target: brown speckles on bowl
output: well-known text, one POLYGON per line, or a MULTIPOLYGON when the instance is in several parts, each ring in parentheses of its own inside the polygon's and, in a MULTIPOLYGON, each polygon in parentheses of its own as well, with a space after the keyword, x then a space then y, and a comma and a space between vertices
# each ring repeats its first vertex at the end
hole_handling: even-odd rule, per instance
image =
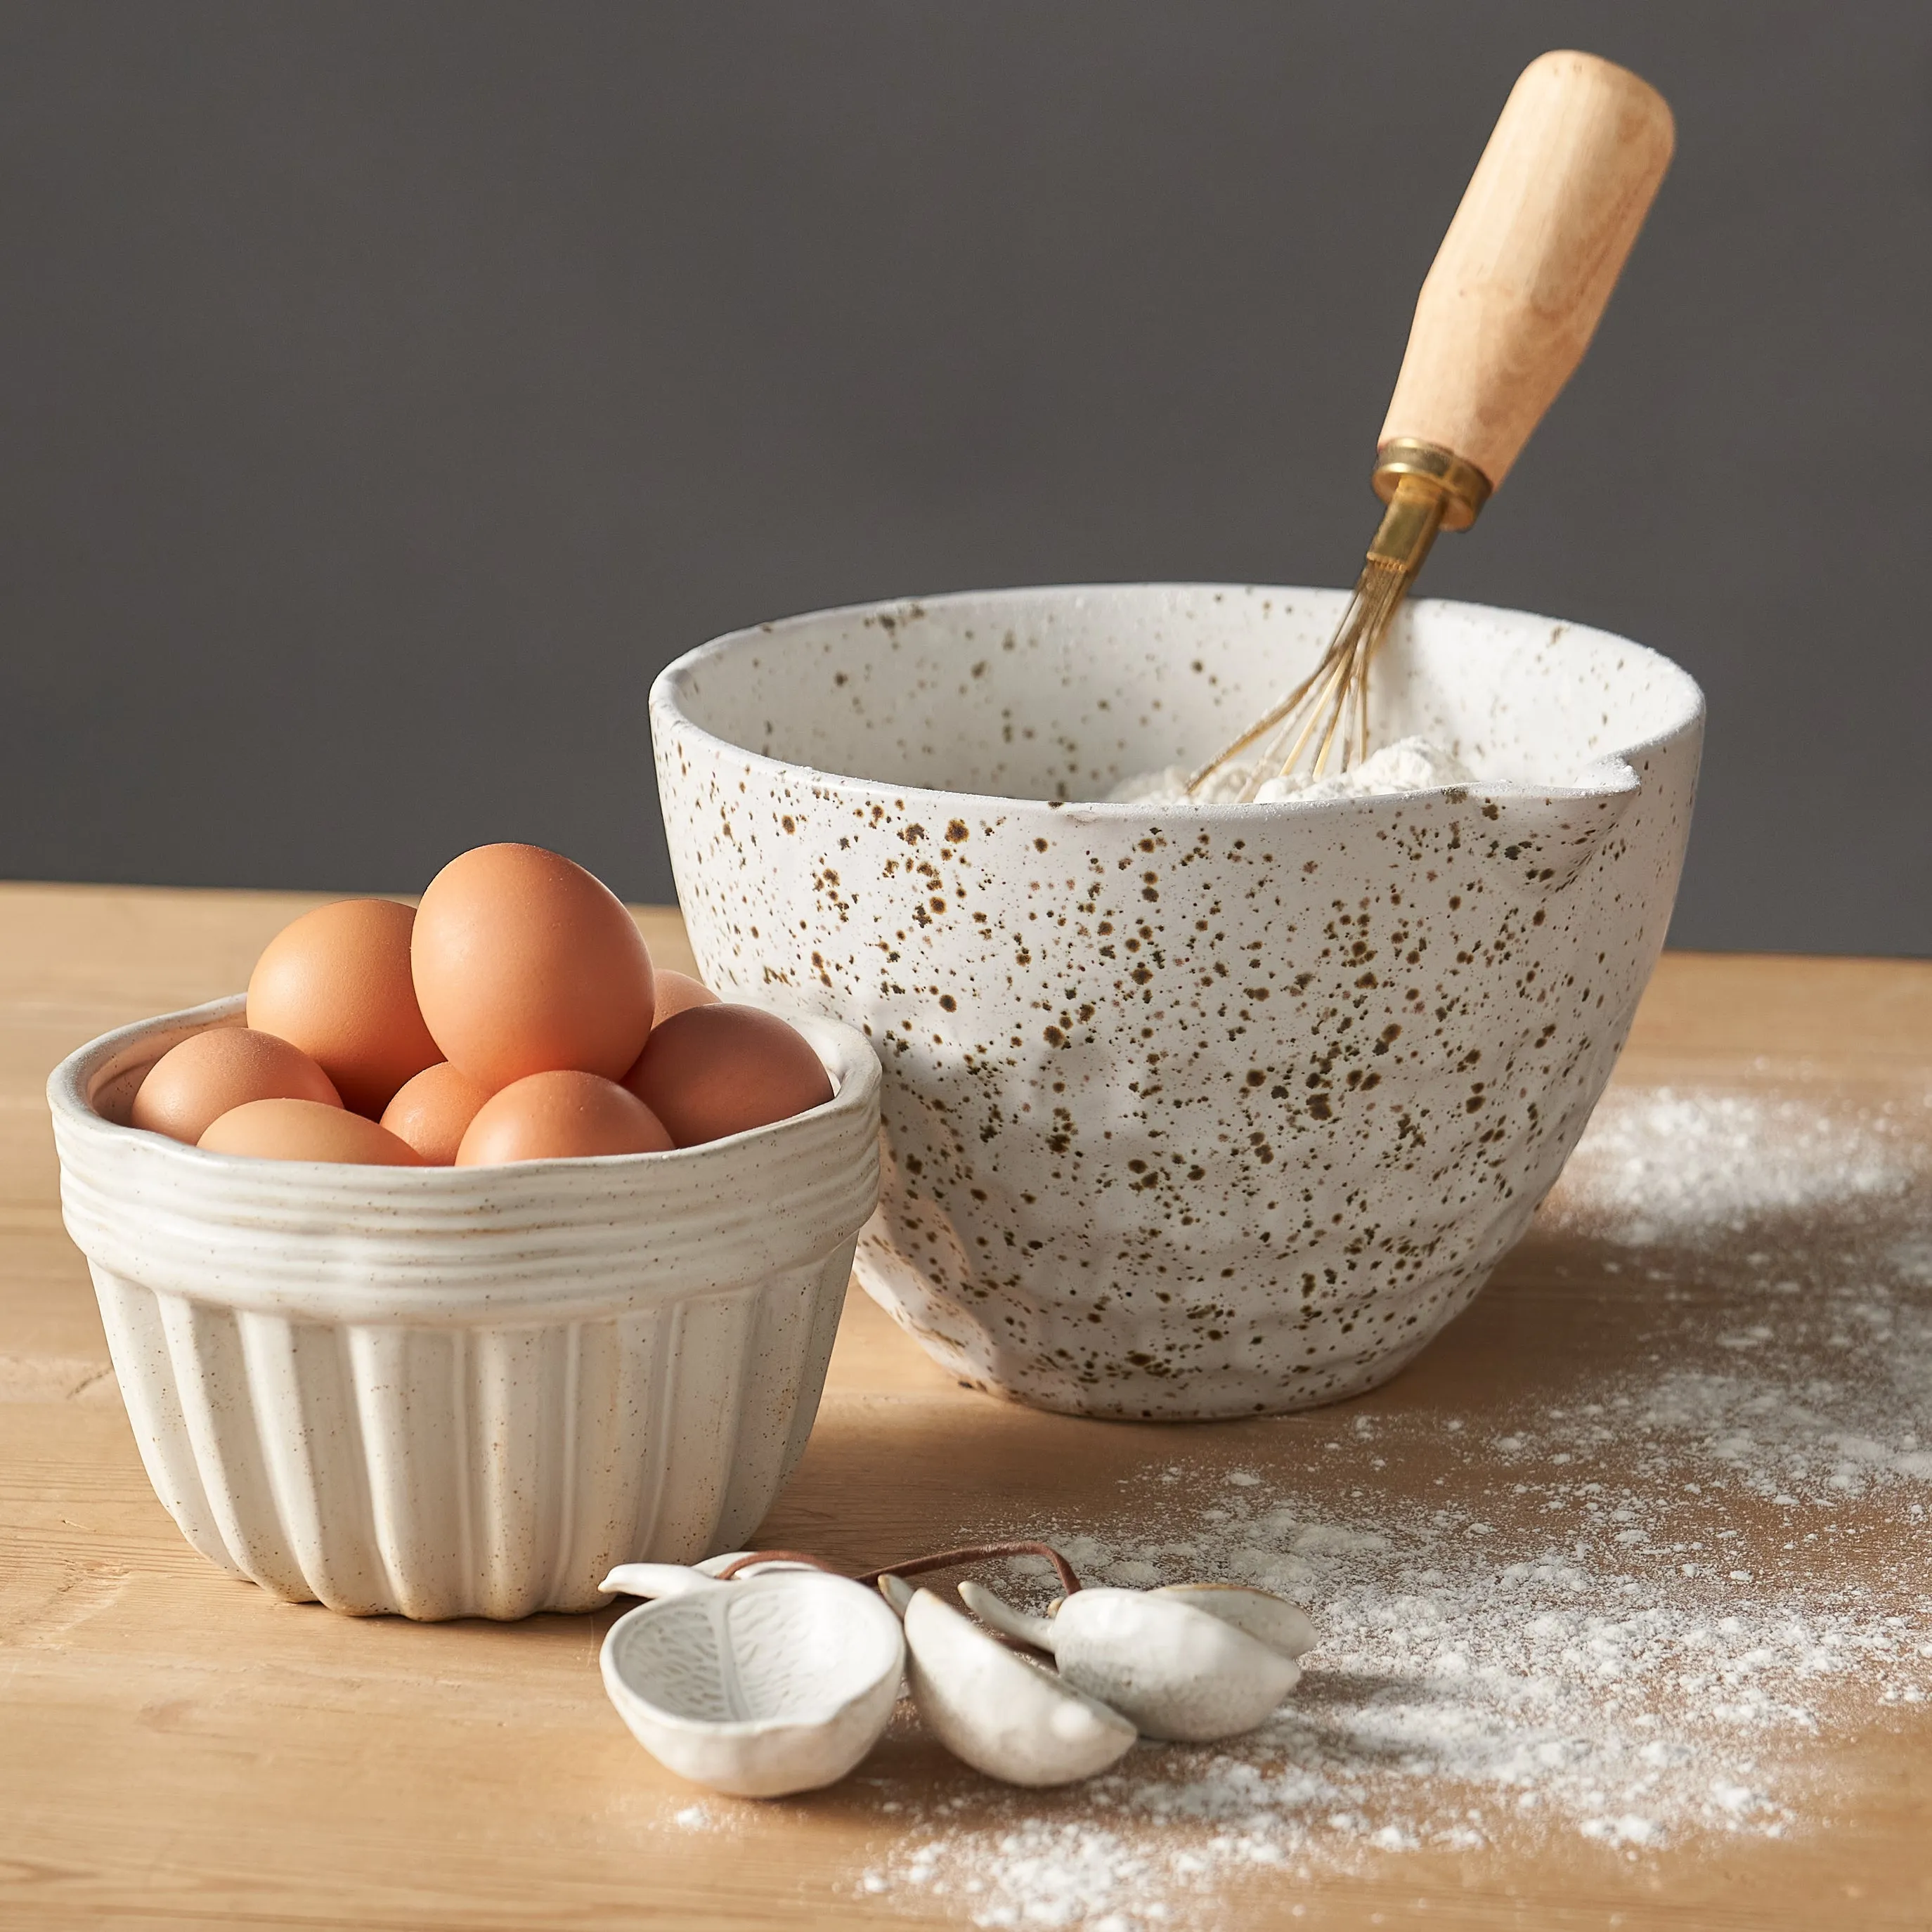
POLYGON ((1402 622, 1378 671, 1382 735, 1425 731, 1474 765, 1525 781, 1310 806, 1189 808, 1082 805, 1131 772, 1184 760, 1223 740, 1324 641, 1340 598, 1334 592, 1149 586, 990 593, 807 617, 720 640, 671 667, 652 695, 660 783, 686 916, 710 983, 796 1000, 862 1026, 885 1065, 886 1190, 860 1250, 860 1280, 960 1379, 1048 1407, 1103 1415, 1176 1418, 1282 1411, 1353 1393, 1390 1375, 1468 1300, 1552 1184, 1608 1076, 1666 926, 1688 826, 1701 730, 1702 700, 1681 671, 1624 640, 1516 614, 1426 602, 1402 622))

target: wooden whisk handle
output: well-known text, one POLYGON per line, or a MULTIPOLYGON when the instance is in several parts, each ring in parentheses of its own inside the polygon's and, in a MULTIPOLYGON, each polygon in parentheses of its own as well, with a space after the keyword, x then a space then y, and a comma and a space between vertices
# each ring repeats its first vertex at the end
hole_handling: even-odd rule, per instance
POLYGON ((1499 486, 1533 430, 1581 359, 1672 158, 1675 130, 1669 106, 1654 90, 1630 72, 1592 55, 1566 50, 1544 54, 1524 70, 1508 99, 1423 287, 1380 442, 1409 438, 1454 454, 1499 486))

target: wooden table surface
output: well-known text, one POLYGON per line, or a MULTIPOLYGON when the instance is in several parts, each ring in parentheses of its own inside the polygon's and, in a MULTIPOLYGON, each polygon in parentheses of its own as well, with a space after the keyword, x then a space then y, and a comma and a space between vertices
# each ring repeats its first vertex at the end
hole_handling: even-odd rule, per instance
MULTIPOLYGON (((260 945, 308 901, 287 896, 18 886, 0 890, 0 1923, 474 1927, 839 1925, 970 1918, 973 1901, 912 1884, 867 1892, 862 1874, 892 1869, 904 1834, 883 1792, 943 1790, 965 1819, 994 1801, 908 1726, 897 1725, 861 1779, 810 1798, 756 1807, 711 1798, 693 1830, 693 1796, 629 1740, 602 1694, 595 1654, 610 1615, 425 1627, 285 1605, 215 1571, 189 1549, 149 1490, 119 1402, 83 1264, 62 1230, 43 1083, 66 1052, 109 1027, 241 987, 260 945)), ((1311 1418, 1166 1430, 1046 1417, 962 1390, 854 1292, 812 1446, 764 1534, 857 1564, 1036 1514, 1106 1532, 1129 1478, 1156 1459, 1322 1484, 1303 1454, 1352 1415, 1474 1418, 1527 1386, 1572 1380, 1594 1351, 1609 1360, 1646 1287, 1583 1240, 1539 1226, 1465 1316, 1388 1389, 1311 1418)), ((1803 1760, 1809 1804, 1781 1838, 1686 1834, 1640 1857, 1564 1835, 1366 1856, 1348 1870, 1236 1874, 1165 1922, 1232 1927, 1383 1923, 1451 1927, 1932 1925, 1932 1706, 1891 1708, 1777 1747, 1803 1760)), ((1843 1108, 1924 1100, 1932 1071, 1932 966, 1908 963, 1670 956, 1658 971, 1618 1081, 1781 1095, 1843 1108)), ((1878 1503, 1834 1540, 1833 1560, 1888 1587, 1924 1560, 1927 1522, 1878 1503)), ((674 913, 640 914, 659 960, 690 966, 674 913)), ((1393 1504, 1428 1477, 1394 1453, 1378 1476, 1393 1504)), ((1743 1548, 1774 1533, 1740 1516, 1743 1548)))

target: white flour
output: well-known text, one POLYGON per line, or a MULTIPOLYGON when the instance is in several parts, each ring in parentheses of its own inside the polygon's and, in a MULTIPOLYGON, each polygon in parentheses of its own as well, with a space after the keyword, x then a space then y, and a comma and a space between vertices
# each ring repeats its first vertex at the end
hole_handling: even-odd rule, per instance
MULTIPOLYGON (((1310 802, 1348 796, 1414 792, 1472 782, 1476 776, 1453 754, 1422 736, 1409 736, 1378 750, 1360 764, 1318 779, 1303 775, 1267 780, 1258 789, 1254 802, 1268 803, 1292 799, 1310 802)), ((1172 804, 1186 801, 1191 770, 1181 766, 1130 777, 1108 794, 1110 802, 1172 804)), ((1217 772, 1195 795, 1196 803, 1236 802, 1253 774, 1253 766, 1236 764, 1217 772)))
POLYGON ((1125 1490, 1115 1522, 1006 1526, 1060 1543, 1086 1580, 1136 1585, 1190 1576, 1244 1578, 1308 1604, 1322 1636, 1300 1688, 1268 1729, 1208 1750, 1138 1746, 1113 1775, 1063 1793, 998 1792, 967 1774, 940 1786, 866 1775, 896 1848, 856 1888, 931 1897, 977 1924, 1124 1931, 1198 1923, 1216 1888, 1248 1872, 1310 1876, 1432 1847, 1464 1850, 1569 1837, 1630 1860, 1697 1832, 1781 1834, 1828 1815, 1829 1797, 1808 1786, 1794 1742, 1886 1722, 1887 1710, 1932 1700, 1932 1587, 1923 1554, 1932 1487, 1932 1246, 1922 1138, 1884 1114, 1848 1123, 1782 1100, 1656 1090, 1606 1101, 1541 1226, 1562 1236, 1585 1302, 1611 1277, 1617 1338, 1598 1355, 1580 1345, 1575 1375, 1484 1420, 1366 1402, 1300 1424, 1284 1456, 1306 1451, 1320 1510, 1299 1500, 1294 1476, 1205 1468, 1180 1456, 1125 1490), (1885 1562, 1838 1565, 1865 1539, 1883 1542, 1885 1562))

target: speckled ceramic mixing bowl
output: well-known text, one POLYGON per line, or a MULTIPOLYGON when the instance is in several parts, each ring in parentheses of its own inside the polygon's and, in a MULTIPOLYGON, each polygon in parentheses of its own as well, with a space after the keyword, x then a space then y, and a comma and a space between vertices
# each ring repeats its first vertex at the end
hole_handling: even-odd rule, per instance
POLYGON ((242 1023, 238 998, 107 1034, 63 1062, 49 1083, 67 1227, 88 1259, 118 1382, 152 1485, 191 1544, 214 1562, 288 1600, 428 1619, 594 1608, 613 1564, 641 1558, 685 1562, 740 1542, 764 1515, 804 1446, 816 1409, 859 1231, 878 1196, 878 1066, 866 1042, 836 1024, 806 1027, 836 1088, 832 1100, 776 1125, 676 1152, 428 1170, 254 1160, 204 1151, 124 1125, 134 1088, 161 1052, 205 1027, 242 1023))
POLYGON ((1343 602, 1327 590, 1151 585, 986 592, 821 613, 722 638, 670 667, 651 698, 659 782, 681 898, 699 961, 714 986, 854 1022, 881 1053, 887 1157, 881 1207, 859 1244, 859 1279, 952 1372, 1043 1407, 1096 1415, 1182 1419, 1287 1410, 1358 1392, 1392 1374, 1470 1299, 1553 1183, 1608 1077, 1666 932, 1689 825, 1703 717, 1696 685, 1666 659, 1617 637, 1523 614, 1429 601, 1406 613, 1376 668, 1374 728, 1382 740, 1418 732, 1510 780, 1402 796, 1219 808, 1092 804, 1127 775, 1208 754, 1314 661, 1343 602))

